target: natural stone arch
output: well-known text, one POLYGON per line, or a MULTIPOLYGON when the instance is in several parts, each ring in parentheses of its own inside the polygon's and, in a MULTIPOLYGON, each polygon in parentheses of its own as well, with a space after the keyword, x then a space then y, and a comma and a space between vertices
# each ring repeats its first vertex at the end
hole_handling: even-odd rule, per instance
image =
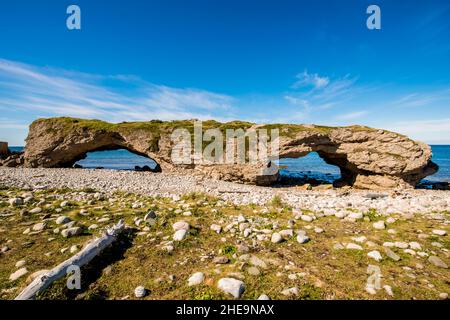
MULTIPOLYGON (((187 173, 212 178, 251 184, 268 185, 277 181, 279 174, 278 169, 270 162, 260 162, 256 164, 204 164, 176 165, 172 163, 171 154, 174 143, 171 139, 171 133, 177 128, 185 128, 192 133, 194 120, 165 122, 157 121, 113 124, 101 121, 66 118, 37 119, 30 127, 24 156, 26 167, 62 167, 73 164, 75 160, 90 151, 105 148, 122 148, 138 154, 147 156, 157 162, 165 172, 187 173)), ((356 187, 368 189, 389 188, 412 188, 423 178, 436 172, 438 168, 431 160, 431 148, 426 144, 414 141, 402 135, 388 131, 361 126, 341 127, 329 127, 309 125, 280 124, 274 125, 256 125, 246 122, 221 123, 214 121, 203 122, 205 128, 218 128, 222 131, 229 128, 239 128, 279 129, 280 135, 279 158, 293 158, 316 152, 329 164, 338 166, 341 171, 342 183, 356 187)))

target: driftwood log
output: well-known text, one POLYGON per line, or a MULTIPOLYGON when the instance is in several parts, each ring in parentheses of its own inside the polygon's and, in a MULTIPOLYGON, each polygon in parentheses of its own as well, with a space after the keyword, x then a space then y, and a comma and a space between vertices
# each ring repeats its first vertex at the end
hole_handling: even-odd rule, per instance
POLYGON ((39 276, 30 283, 14 300, 33 300, 37 294, 42 292, 53 282, 63 277, 67 274, 67 268, 71 266, 77 266, 81 268, 82 266, 87 264, 102 251, 109 246, 116 240, 118 235, 123 231, 125 226, 123 221, 119 221, 119 223, 106 230, 102 237, 93 239, 77 254, 66 260, 45 274, 39 276))

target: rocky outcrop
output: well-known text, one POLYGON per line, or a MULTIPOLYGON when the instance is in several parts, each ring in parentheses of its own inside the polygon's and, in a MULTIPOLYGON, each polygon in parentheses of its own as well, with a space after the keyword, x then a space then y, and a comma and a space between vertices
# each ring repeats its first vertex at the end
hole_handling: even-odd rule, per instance
MULTIPOLYGON (((171 134, 175 128, 186 128, 189 132, 193 132, 193 121, 176 121, 166 122, 158 121, 112 124, 96 120, 88 120, 68 118, 37 119, 30 127, 25 152, 25 167, 72 167, 76 161, 84 158, 87 152, 112 149, 126 149, 134 153, 146 156, 156 161, 162 171, 194 174, 223 180, 262 185, 269 185, 278 179, 278 168, 271 161, 248 164, 205 164, 177 165, 172 162, 171 156, 174 143, 171 138, 171 134)), ((280 135, 279 158, 295 158, 304 156, 311 152, 316 152, 329 164, 339 166, 343 178, 336 185, 349 185, 363 189, 412 188, 423 178, 436 172, 438 168, 431 160, 431 148, 426 144, 414 141, 402 135, 388 131, 359 126, 343 127, 332 127, 296 125, 256 125, 245 122, 220 123, 213 121, 205 121, 202 129, 216 128, 222 131, 229 128, 238 128, 279 129, 280 135)))
POLYGON ((1 156, 5 156, 9 153, 8 144, 7 142, 0 142, 0 158, 1 156))
POLYGON ((16 167, 20 166, 24 164, 24 160, 23 153, 21 152, 10 152, 9 148, 8 147, 8 143, 4 142, 0 142, 0 166, 9 167, 16 167))

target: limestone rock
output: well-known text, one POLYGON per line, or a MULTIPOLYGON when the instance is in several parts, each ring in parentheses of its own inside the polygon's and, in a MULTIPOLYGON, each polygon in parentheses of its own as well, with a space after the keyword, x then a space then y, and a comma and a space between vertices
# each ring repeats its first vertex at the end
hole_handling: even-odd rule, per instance
POLYGON ((374 223, 373 222, 373 227, 378 230, 384 230, 386 228, 385 223, 385 222, 381 220, 379 221, 378 221, 374 223))
POLYGON ((75 227, 71 228, 65 229, 61 231, 61 235, 66 238, 68 238, 79 235, 82 233, 82 228, 80 227, 75 227))
POLYGON ((142 286, 138 286, 137 288, 136 286, 134 293, 136 298, 142 298, 146 296, 147 292, 147 290, 142 286))
MULTIPOLYGON (((123 148, 139 154, 145 155, 155 160, 162 172, 190 173, 210 178, 250 184, 267 185, 277 181, 279 174, 278 166, 271 162, 265 162, 238 164, 193 165, 188 167, 173 163, 171 154, 174 143, 170 137, 175 128, 192 125, 192 120, 173 122, 152 121, 138 126, 129 122, 113 124, 97 120, 85 120, 64 117, 37 120, 31 123, 24 155, 12 160, 14 167, 23 163, 27 167, 72 167, 77 160, 84 157, 88 152, 108 147, 123 148)), ((328 163, 338 166, 342 173, 342 179, 339 183, 366 189, 412 188, 423 178, 436 172, 438 168, 431 160, 431 148, 426 144, 414 141, 402 135, 388 131, 375 129, 363 126, 335 127, 326 127, 298 125, 280 125, 280 137, 279 158, 294 158, 303 156, 311 152, 316 152, 328 163)), ((217 123, 216 128, 235 128, 235 123, 217 123)), ((249 123, 245 123, 245 129, 256 125, 249 123)), ((264 125, 257 125, 263 129, 264 125)))
POLYGON ((9 279, 10 281, 14 281, 18 279, 28 273, 28 271, 25 267, 16 271, 10 275, 9 279))
POLYGON ((64 224, 71 222, 71 219, 69 217, 65 216, 61 216, 57 218, 55 222, 59 225, 64 224))
POLYGON ((245 290, 245 286, 244 282, 241 281, 233 278, 221 278, 218 282, 217 288, 230 295, 237 299, 241 297, 245 290))
POLYGON ((173 238, 174 241, 181 241, 186 238, 187 234, 187 231, 185 229, 182 229, 178 230, 174 233, 173 238))
POLYGON ((190 228, 189 223, 188 223, 184 221, 178 221, 172 225, 172 227, 174 231, 185 230, 187 231, 190 228))
POLYGON ((429 262, 437 267, 443 268, 446 269, 448 268, 447 264, 438 257, 436 256, 430 256, 428 259, 429 262))
POLYGON ((368 256, 368 257, 372 258, 377 261, 381 261, 382 259, 382 257, 379 251, 375 250, 373 251, 372 251, 367 254, 368 256))
POLYGON ((280 235, 281 234, 276 232, 272 234, 271 238, 271 242, 274 243, 279 243, 283 241, 283 237, 280 235))
POLYGON ((188 280, 188 286, 193 286, 201 284, 204 281, 205 277, 204 273, 200 272, 197 272, 192 275, 191 276, 188 280))

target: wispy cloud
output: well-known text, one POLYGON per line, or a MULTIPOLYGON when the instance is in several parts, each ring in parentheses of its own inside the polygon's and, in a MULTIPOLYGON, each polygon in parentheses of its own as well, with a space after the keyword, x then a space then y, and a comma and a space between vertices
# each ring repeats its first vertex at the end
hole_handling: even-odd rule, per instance
POLYGON ((407 94, 396 99, 390 104, 395 107, 406 108, 410 108, 425 107, 439 103, 444 103, 448 105, 450 102, 450 88, 446 88, 448 89, 435 90, 431 92, 415 92, 407 94))
POLYGON ((298 89, 304 87, 311 87, 316 89, 321 88, 322 88, 328 85, 330 81, 328 77, 324 77, 317 74, 318 73, 310 74, 309 74, 307 70, 304 71, 296 75, 297 80, 292 86, 293 89, 298 89))
POLYGON ((414 139, 430 142, 428 143, 449 143, 450 131, 450 118, 444 118, 442 119, 431 119, 412 121, 403 121, 395 122, 391 124, 385 124, 385 128, 397 132, 404 134, 414 139))
POLYGON ((227 95, 191 88, 176 88, 148 83, 134 76, 121 75, 115 76, 101 76, 49 68, 37 67, 17 62, 0 59, 0 109, 19 112, 33 112, 43 116, 65 115, 79 117, 94 117, 110 121, 148 120, 157 118, 165 120, 187 118, 220 118, 220 111, 232 109, 233 98, 227 95))
POLYGON ((19 129, 23 130, 28 129, 28 125, 26 123, 15 120, 14 120, 7 118, 0 118, 0 128, 5 129, 19 129))
POLYGON ((356 94, 363 88, 355 86, 356 78, 352 78, 348 75, 344 77, 333 79, 329 77, 316 74, 308 74, 306 71, 296 77, 300 79, 290 88, 296 89, 289 92, 284 95, 284 100, 292 106, 297 108, 296 111, 305 114, 312 114, 341 105, 350 100, 356 94))
POLYGON ((365 110, 361 110, 363 111, 357 111, 344 114, 343 114, 336 116, 336 120, 343 121, 347 121, 359 119, 367 115, 369 112, 365 110))
POLYGON ((406 91, 404 87, 400 89, 393 84, 361 84, 356 77, 348 75, 337 77, 304 72, 297 76, 296 83, 284 92, 276 94, 252 94, 235 96, 194 88, 178 88, 150 83, 134 75, 99 75, 46 67, 38 67, 18 62, 0 59, 0 140, 6 140, 16 144, 23 144, 29 122, 39 117, 66 116, 103 119, 110 122, 187 119, 213 119, 224 121, 239 119, 259 123, 311 123, 331 125, 346 125, 355 123, 393 130, 427 142, 445 141, 450 144, 450 87, 444 84, 440 86, 418 87, 414 90, 406 91))

